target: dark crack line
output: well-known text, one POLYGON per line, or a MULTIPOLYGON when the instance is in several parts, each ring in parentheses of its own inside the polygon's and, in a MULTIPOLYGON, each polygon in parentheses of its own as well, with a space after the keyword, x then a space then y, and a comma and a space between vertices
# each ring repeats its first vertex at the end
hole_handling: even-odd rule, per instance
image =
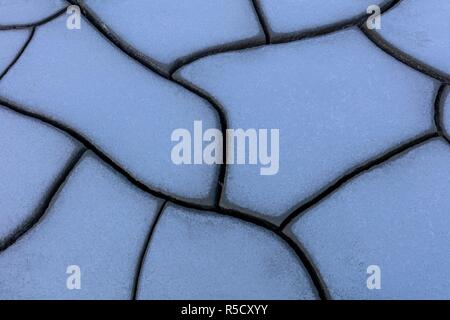
POLYGON ((9 237, 4 242, 0 244, 0 253, 7 249, 15 243, 24 235, 41 221, 44 216, 48 211, 52 203, 56 198, 58 193, 62 188, 64 184, 67 180, 73 170, 80 161, 87 149, 81 148, 72 158, 67 164, 57 179, 53 183, 44 199, 42 201, 40 206, 36 209, 36 213, 26 221, 9 237))
POLYGON ((401 62, 421 73, 429 76, 443 83, 450 84, 450 76, 443 74, 439 70, 424 63, 410 55, 405 53, 388 42, 382 36, 363 25, 359 29, 364 33, 367 38, 379 48, 392 57, 401 62))
POLYGON ((79 6, 80 9, 83 15, 88 21, 101 34, 110 42, 132 59, 151 71, 164 78, 170 81, 170 76, 162 64, 158 62, 154 59, 147 56, 142 53, 129 44, 118 35, 114 32, 91 10, 90 10, 86 4, 82 3, 78 0, 65 0, 70 4, 79 6))
POLYGON ((219 207, 214 212, 248 222, 272 232, 284 241, 294 252, 299 260, 304 266, 312 282, 315 287, 319 297, 322 300, 328 300, 330 297, 327 288, 319 271, 315 266, 305 248, 295 241, 281 229, 276 225, 262 218, 250 215, 234 210, 226 209, 219 207))
POLYGON ((319 271, 315 266, 310 256, 307 252, 305 248, 299 244, 290 237, 281 231, 274 231, 277 235, 287 243, 290 248, 294 251, 306 270, 311 280, 317 291, 318 296, 322 300, 331 300, 331 297, 329 293, 326 285, 319 271))
POLYGON ((142 275, 142 271, 149 248, 150 243, 153 237, 156 227, 163 212, 168 202, 166 199, 160 206, 156 216, 150 228, 144 244, 142 248, 141 252, 136 269, 131 297, 132 301, 137 299, 137 295, 139 288, 140 280, 142 275))
POLYGON ((24 44, 23 44, 21 48, 18 52, 15 57, 7 67, 0 75, 0 80, 2 79, 15 64, 19 59, 33 38, 35 32, 35 28, 33 27, 32 27, 28 37, 24 44))
POLYGON ((434 121, 437 131, 441 137, 447 138, 445 134, 445 130, 443 128, 443 121, 442 117, 443 109, 445 101, 445 97, 444 94, 446 90, 446 86, 445 84, 441 84, 436 95, 436 96, 434 104, 434 121))
POLYGON ((67 7, 65 7, 50 15, 42 19, 32 23, 23 24, 7 25, 0 25, 0 31, 3 30, 24 29, 35 27, 45 24, 65 13, 67 11, 67 7))
POLYGON ((271 41, 271 34, 269 30, 268 23, 260 4, 259 0, 251 0, 255 13, 263 32, 264 32, 265 38, 265 43, 270 45, 271 41))
POLYGON ((427 133, 411 141, 407 142, 392 150, 384 154, 379 157, 367 162, 360 166, 354 169, 337 180, 332 184, 313 198, 297 208, 291 213, 287 217, 280 225, 280 230, 284 230, 291 222, 312 207, 322 201, 327 197, 337 191, 342 186, 351 180, 365 172, 370 170, 375 167, 382 165, 391 159, 402 154, 410 149, 439 136, 438 132, 430 132, 432 133, 427 133))

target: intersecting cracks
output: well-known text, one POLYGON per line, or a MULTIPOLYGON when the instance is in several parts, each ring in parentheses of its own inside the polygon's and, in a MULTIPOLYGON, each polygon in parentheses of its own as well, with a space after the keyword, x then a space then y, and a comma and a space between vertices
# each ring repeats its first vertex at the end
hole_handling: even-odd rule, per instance
POLYGON ((50 207, 52 203, 56 197, 59 191, 62 190, 64 184, 71 173, 76 166, 80 161, 86 150, 85 148, 80 148, 72 157, 60 174, 50 187, 44 199, 42 199, 41 204, 35 211, 33 215, 19 226, 13 234, 6 238, 6 240, 0 243, 0 253, 6 250, 37 224, 44 216, 50 207))
POLYGON ((270 45, 271 41, 271 33, 269 28, 270 28, 266 18, 262 10, 259 0, 251 0, 252 4, 261 27, 264 33, 265 37, 265 43, 270 45))
MULTIPOLYGON (((271 29, 270 25, 267 21, 269 20, 265 16, 260 4, 260 0, 252 0, 254 6, 261 24, 267 36, 268 44, 278 44, 301 40, 302 39, 310 38, 331 33, 362 24, 366 21, 369 16, 368 14, 364 13, 348 19, 342 20, 336 23, 304 30, 283 33, 279 33, 271 29)), ((390 0, 380 7, 382 13, 384 13, 396 6, 401 0, 390 0)))

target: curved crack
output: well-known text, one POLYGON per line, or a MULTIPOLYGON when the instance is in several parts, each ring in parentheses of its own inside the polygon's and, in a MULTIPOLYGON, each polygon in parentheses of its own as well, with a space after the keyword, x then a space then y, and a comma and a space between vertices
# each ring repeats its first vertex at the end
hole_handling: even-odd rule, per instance
POLYGON ((342 186, 359 175, 375 167, 383 164, 387 161, 429 140, 440 136, 437 132, 431 132, 422 135, 408 142, 402 144, 396 148, 383 154, 375 159, 371 160, 352 170, 337 180, 321 192, 305 203, 301 205, 288 215, 280 225, 279 229, 283 230, 296 218, 312 207, 317 204, 336 191, 342 186))
POLYGON ((57 179, 53 183, 44 199, 42 201, 40 206, 36 210, 35 214, 26 221, 9 237, 2 243, 0 243, 0 253, 7 249, 15 243, 32 228, 39 223, 43 217, 47 212, 58 193, 62 188, 64 184, 67 180, 73 170, 80 161, 86 151, 86 148, 81 148, 72 158, 66 165, 62 171, 57 179))
POLYGON ((142 270, 149 247, 151 241, 155 230, 161 216, 168 202, 167 200, 161 204, 159 208, 156 216, 150 228, 147 236, 143 246, 141 252, 136 269, 133 286, 131 297, 132 300, 136 300, 139 287, 142 270))
POLYGON ((444 93, 446 90, 446 86, 445 84, 441 84, 436 95, 435 101, 434 104, 434 120, 435 126, 439 135, 445 138, 446 138, 443 124, 442 113, 444 105, 445 100, 444 93))
POLYGON ((251 0, 253 8, 254 8, 256 16, 263 31, 265 36, 265 43, 270 45, 271 41, 271 35, 269 30, 269 26, 266 18, 260 5, 260 4, 259 0, 251 0))
POLYGON ((19 59, 33 38, 35 31, 35 27, 32 27, 29 35, 27 39, 18 52, 15 57, 2 73, 0 75, 0 80, 3 78, 14 65, 19 59))
POLYGON ((64 132, 82 144, 86 148, 90 150, 103 161, 108 164, 125 177, 125 178, 139 189, 154 196, 165 200, 169 200, 180 205, 195 208, 200 207, 209 210, 214 209, 214 206, 204 205, 177 198, 173 196, 166 194, 161 191, 153 189, 140 181, 114 161, 109 157, 95 145, 82 135, 73 129, 50 118, 35 112, 29 111, 25 107, 20 107, 16 104, 0 96, 0 107, 4 107, 25 116, 39 120, 56 128, 64 132))
MULTIPOLYGON (((327 26, 295 32, 278 34, 274 34, 270 29, 270 25, 264 15, 263 11, 260 6, 258 0, 252 0, 254 6, 263 29, 269 40, 265 43, 248 43, 247 46, 238 46, 226 44, 219 50, 204 51, 198 54, 194 53, 184 63, 176 64, 171 70, 171 74, 173 74, 184 66, 203 58, 221 53, 250 49, 263 46, 280 44, 302 40, 332 33, 340 31, 350 27, 359 26, 363 24, 370 15, 365 14, 327 26)), ((382 13, 385 13, 397 5, 401 0, 393 0, 380 8, 382 13)))
POLYGON ((176 59, 176 61, 172 63, 167 73, 169 76, 173 75, 176 71, 182 67, 202 58, 212 55, 214 55, 231 51, 237 51, 262 46, 266 44, 263 39, 254 38, 252 39, 248 39, 227 43, 226 46, 220 45, 212 47, 207 48, 199 51, 194 52, 183 57, 176 59))
MULTIPOLYGON (((370 15, 366 13, 363 13, 348 19, 343 20, 332 24, 313 28, 304 30, 282 33, 278 33, 271 30, 269 22, 266 22, 268 32, 270 40, 270 44, 278 44, 296 41, 303 39, 310 38, 335 32, 354 26, 360 25, 364 23, 370 15)), ((402 0, 391 0, 383 5, 380 9, 382 14, 388 11, 395 6, 402 0)), ((259 9, 261 12, 260 14, 263 18, 264 16, 263 10, 259 9)), ((252 1, 257 2, 260 0, 253 0, 252 1)), ((263 19, 263 21, 267 21, 267 19, 263 19)))
POLYGON ((64 7, 49 16, 32 23, 21 24, 9 25, 0 25, 0 31, 2 30, 23 29, 34 27, 36 27, 44 24, 47 23, 63 14, 67 11, 67 7, 64 7))
POLYGON ((147 186, 134 178, 122 168, 114 162, 81 135, 75 131, 60 124, 56 121, 47 118, 41 115, 23 109, 0 97, 0 105, 25 116, 33 118, 55 127, 63 131, 84 145, 85 148, 91 151, 115 170, 121 174, 132 184, 139 189, 154 196, 173 203, 183 207, 203 211, 212 211, 227 216, 233 217, 256 225, 264 228, 277 234, 296 254, 305 267, 321 299, 328 299, 329 295, 320 274, 317 270, 304 249, 298 245, 276 225, 261 218, 250 215, 244 212, 222 208, 217 206, 206 206, 177 199, 151 189, 147 186))
MULTIPOLYGON (((131 58, 149 70, 177 85, 182 87, 203 100, 218 114, 222 133, 225 133, 227 127, 227 118, 221 106, 217 103, 215 99, 207 94, 193 87, 188 84, 174 78, 159 67, 156 63, 140 53, 124 41, 107 27, 96 15, 77 0, 66 0, 69 2, 80 7, 83 14, 92 25, 112 43, 123 52, 131 58)), ((224 148, 222 165, 220 165, 218 182, 216 187, 215 204, 219 204, 222 191, 223 182, 226 174, 226 148, 224 148)), ((184 200, 168 197, 161 192, 153 190, 154 195, 175 203, 186 203, 184 200)), ((137 184, 141 185, 141 190, 144 185, 136 179, 132 178, 137 184)), ((148 186, 145 188, 149 191, 151 190, 148 186)), ((114 163, 110 159, 108 163, 114 163)), ((113 165, 116 169, 117 165, 113 165)), ((106 154, 102 157, 105 158, 106 154)), ((126 176, 130 176, 128 173, 126 176)))
POLYGON ((447 99, 449 99, 450 87, 444 84, 442 84, 439 89, 438 93, 436 97, 435 106, 435 121, 438 131, 443 138, 450 144, 450 138, 449 134, 450 134, 448 126, 449 125, 445 126, 443 115, 444 108, 447 102, 447 99))

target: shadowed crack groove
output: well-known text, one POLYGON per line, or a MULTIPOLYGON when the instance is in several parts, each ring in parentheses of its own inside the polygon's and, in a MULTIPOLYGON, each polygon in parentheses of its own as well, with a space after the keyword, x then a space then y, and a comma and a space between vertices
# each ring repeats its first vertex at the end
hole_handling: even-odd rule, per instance
MULTIPOLYGON (((205 100, 214 107, 219 117, 220 124, 223 140, 223 146, 226 146, 228 141, 226 131, 229 127, 228 122, 225 111, 219 102, 211 96, 199 88, 188 82, 178 78, 171 76, 172 81, 205 100)), ((227 167, 226 161, 227 157, 227 149, 228 148, 224 147, 222 151, 222 164, 219 165, 219 173, 218 182, 216 188, 216 198, 214 202, 216 207, 220 206, 221 197, 223 193, 223 188, 226 175, 227 167)))
POLYGON ((445 126, 443 118, 444 107, 448 98, 449 88, 446 84, 441 84, 437 93, 434 105, 434 119, 435 125, 440 136, 444 139, 450 144, 450 135, 449 137, 448 127, 445 126))
POLYGON ((394 157, 398 156, 411 149, 430 140, 439 136, 438 132, 431 132, 422 135, 410 141, 405 143, 390 151, 374 159, 369 161, 347 173, 310 200, 297 208, 291 213, 287 217, 280 225, 278 229, 283 230, 296 218, 312 207, 317 204, 336 191, 342 186, 359 175, 375 167, 383 164, 394 157))
POLYGON ((142 270, 149 247, 151 241, 157 225, 162 214, 168 202, 166 199, 161 205, 155 218, 150 228, 140 255, 136 269, 131 297, 132 300, 136 300, 139 287, 142 270))
POLYGON ((418 60, 412 56, 402 51, 391 44, 384 39, 377 33, 369 29, 365 26, 361 24, 360 29, 367 38, 378 47, 385 52, 397 60, 416 70, 433 78, 443 83, 450 84, 450 76, 442 73, 438 70, 418 60))
POLYGON ((12 61, 7 67, 0 75, 0 80, 3 78, 12 67, 19 59, 25 50, 27 48, 33 37, 35 32, 35 27, 32 27, 30 31, 29 35, 27 39, 15 57, 12 61))
POLYGON ((254 9, 260 25, 264 33, 265 37, 265 43, 270 45, 271 41, 271 37, 270 32, 268 26, 267 20, 262 10, 260 5, 259 0, 251 0, 254 9))
POLYGON ((305 268, 312 282, 315 287, 319 297, 322 300, 329 300, 330 296, 324 281, 320 274, 319 270, 315 266, 305 248, 295 241, 280 228, 276 225, 262 218, 256 217, 236 210, 224 209, 219 207, 214 210, 214 212, 248 222, 263 228, 272 232, 280 238, 291 248, 305 268))
POLYGON ((3 30, 24 29, 34 27, 36 27, 44 24, 47 23, 63 14, 67 11, 67 7, 65 7, 50 15, 42 19, 32 23, 23 24, 7 25, 0 25, 0 31, 3 30))
POLYGON ((39 223, 43 217, 47 212, 58 193, 62 188, 64 184, 67 180, 73 170, 80 161, 86 150, 85 148, 81 148, 72 158, 67 164, 59 176, 54 182, 50 188, 47 194, 42 201, 40 206, 36 210, 35 214, 31 218, 24 222, 22 226, 20 226, 14 234, 7 238, 4 242, 0 244, 0 253, 7 249, 15 243, 32 228, 39 223))
POLYGON ((438 134, 446 139, 445 132, 443 126, 442 113, 445 100, 444 93, 446 89, 446 85, 445 84, 441 84, 437 92, 434 104, 434 121, 438 134))
POLYGON ((232 51, 237 51, 262 46, 266 44, 264 40, 255 38, 256 39, 245 40, 228 43, 225 45, 220 45, 208 48, 198 51, 177 59, 174 63, 172 63, 167 74, 172 75, 179 69, 183 66, 191 63, 202 58, 221 53, 232 51))

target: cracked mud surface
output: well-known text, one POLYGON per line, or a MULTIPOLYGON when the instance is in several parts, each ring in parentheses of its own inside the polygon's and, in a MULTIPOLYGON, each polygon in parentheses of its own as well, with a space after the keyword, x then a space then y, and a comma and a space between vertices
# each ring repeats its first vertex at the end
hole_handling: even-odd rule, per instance
POLYGON ((448 0, 366 1, 338 6, 335 1, 245 0, 183 1, 179 0, 127 1, 0 0, 0 299, 450 299, 450 282, 446 272, 450 267, 450 204, 447 190, 450 185, 449 10, 448 0), (205 128, 274 128, 280 128, 280 171, 276 176, 262 177, 253 166, 212 165, 176 166, 170 161, 170 133, 177 128, 191 128, 194 120, 202 120, 205 128), (377 3, 383 11, 380 31, 366 28, 366 6, 377 3), (82 271, 82 290, 66 290, 66 267, 78 264, 82 271), (80 5, 82 14, 80 31, 66 28, 66 5, 80 5), (367 266, 375 264, 382 269, 382 290, 367 290, 367 266))

